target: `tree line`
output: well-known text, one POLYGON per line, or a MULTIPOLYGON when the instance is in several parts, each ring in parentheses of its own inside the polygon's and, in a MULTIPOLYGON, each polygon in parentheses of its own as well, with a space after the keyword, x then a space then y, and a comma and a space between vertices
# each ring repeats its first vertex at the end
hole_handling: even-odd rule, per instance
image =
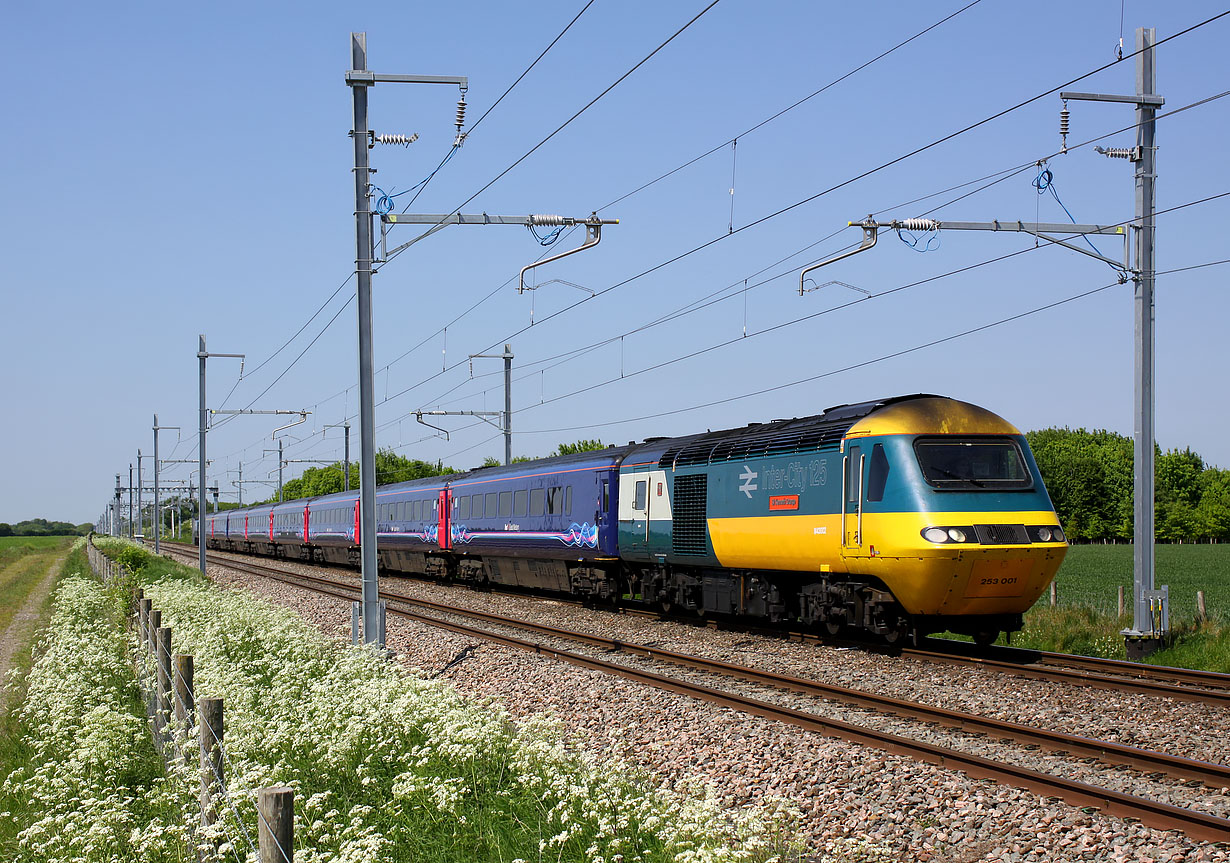
POLYGON ((12 524, 0 522, 0 537, 11 536, 60 536, 87 535, 93 528, 93 524, 87 523, 78 525, 61 521, 50 521, 40 518, 36 518, 12 524))
MULTIPOLYGON (((1133 532, 1133 438, 1103 430, 1047 428, 1025 434, 1068 538, 1078 541, 1132 540, 1133 532)), ((1164 451, 1155 449, 1155 536, 1159 542, 1230 541, 1230 471, 1205 464, 1201 456, 1189 448, 1164 451)))

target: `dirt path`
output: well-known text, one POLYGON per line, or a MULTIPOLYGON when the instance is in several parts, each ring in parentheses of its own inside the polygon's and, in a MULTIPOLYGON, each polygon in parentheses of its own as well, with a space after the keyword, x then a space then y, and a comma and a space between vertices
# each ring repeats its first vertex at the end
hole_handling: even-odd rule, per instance
MULTIPOLYGON (((23 605, 0 636, 0 685, 6 680, 14 656, 31 638, 40 615, 40 610, 49 593, 55 576, 63 562, 64 557, 56 559, 48 568, 45 575, 30 592, 23 605)), ((0 712, 6 712, 8 708, 6 696, 0 691, 0 712)))

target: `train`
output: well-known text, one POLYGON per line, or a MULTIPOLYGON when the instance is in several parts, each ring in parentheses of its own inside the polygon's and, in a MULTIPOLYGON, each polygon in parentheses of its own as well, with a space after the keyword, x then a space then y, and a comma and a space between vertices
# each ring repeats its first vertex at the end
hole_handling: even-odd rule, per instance
MULTIPOLYGON (((651 438, 621 446, 380 486, 376 492, 377 558, 383 574, 414 574, 480 587, 505 586, 596 603, 648 606, 689 615, 730 617, 882 639, 892 645, 944 630, 967 635, 982 645, 1021 628, 1024 613, 1047 588, 1067 552, 1066 538, 1025 437, 1012 424, 985 408, 944 396, 915 394, 831 407, 819 414, 679 437, 651 438)), ((360 566, 360 519, 358 491, 206 514, 204 531, 207 548, 312 562, 360 566)))

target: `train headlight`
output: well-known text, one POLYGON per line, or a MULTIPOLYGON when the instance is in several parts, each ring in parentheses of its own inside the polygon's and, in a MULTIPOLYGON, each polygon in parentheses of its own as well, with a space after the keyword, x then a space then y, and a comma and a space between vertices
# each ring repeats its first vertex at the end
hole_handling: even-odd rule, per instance
POLYGON ((950 528, 946 531, 949 537, 953 542, 961 543, 966 542, 967 537, 964 531, 959 528, 950 528))
POLYGON ((1062 542, 1066 541, 1065 535, 1061 528, 1057 526, 1053 529, 1052 533, 1052 537, 1053 541, 1058 542, 1062 542))
POLYGON ((1042 542, 1048 542, 1052 541, 1052 532, 1050 528, 1043 526, 1038 529, 1038 540, 1042 542))
POLYGON ((937 543, 944 543, 949 541, 949 532, 942 528, 936 527, 931 527, 924 530, 922 533, 923 538, 930 542, 937 543))

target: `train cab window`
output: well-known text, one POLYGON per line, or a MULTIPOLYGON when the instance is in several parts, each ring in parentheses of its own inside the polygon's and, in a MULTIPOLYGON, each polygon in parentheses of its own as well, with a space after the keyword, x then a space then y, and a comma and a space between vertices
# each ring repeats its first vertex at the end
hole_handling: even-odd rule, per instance
POLYGON ((464 496, 455 500, 458 518, 469 518, 470 512, 470 497, 464 496))
POLYGON ((565 489, 565 513, 571 516, 572 506, 572 486, 567 486, 565 489))
POLYGON ((882 501, 889 472, 889 463, 882 444, 874 444, 868 475, 867 501, 882 501))
POLYGON ((497 493, 492 492, 485 495, 484 508, 484 515, 489 518, 498 516, 497 505, 497 493))
POLYGON ((471 516, 475 518, 482 517, 483 515, 483 494, 476 494, 472 496, 471 516))
POLYGON ((982 489, 1028 489, 1032 487, 1032 479, 1017 442, 1010 438, 979 438, 965 439, 947 437, 915 440, 914 448, 925 478, 930 485, 942 489, 967 490, 982 489))
POLYGON ((862 456, 861 447, 854 446, 848 449, 846 468, 846 497, 848 503, 856 503, 859 499, 862 467, 861 462, 862 456))
POLYGON ((543 516, 545 512, 546 489, 541 488, 529 490, 529 516, 543 516))
POLYGON ((634 496, 633 509, 639 511, 646 510, 648 482, 642 480, 636 482, 634 496))
POLYGON ((527 512, 528 490, 522 489, 515 492, 514 497, 513 516, 525 516, 527 512))
POLYGON ((499 492, 499 515, 502 517, 507 517, 512 515, 512 501, 513 493, 510 491, 499 492))

